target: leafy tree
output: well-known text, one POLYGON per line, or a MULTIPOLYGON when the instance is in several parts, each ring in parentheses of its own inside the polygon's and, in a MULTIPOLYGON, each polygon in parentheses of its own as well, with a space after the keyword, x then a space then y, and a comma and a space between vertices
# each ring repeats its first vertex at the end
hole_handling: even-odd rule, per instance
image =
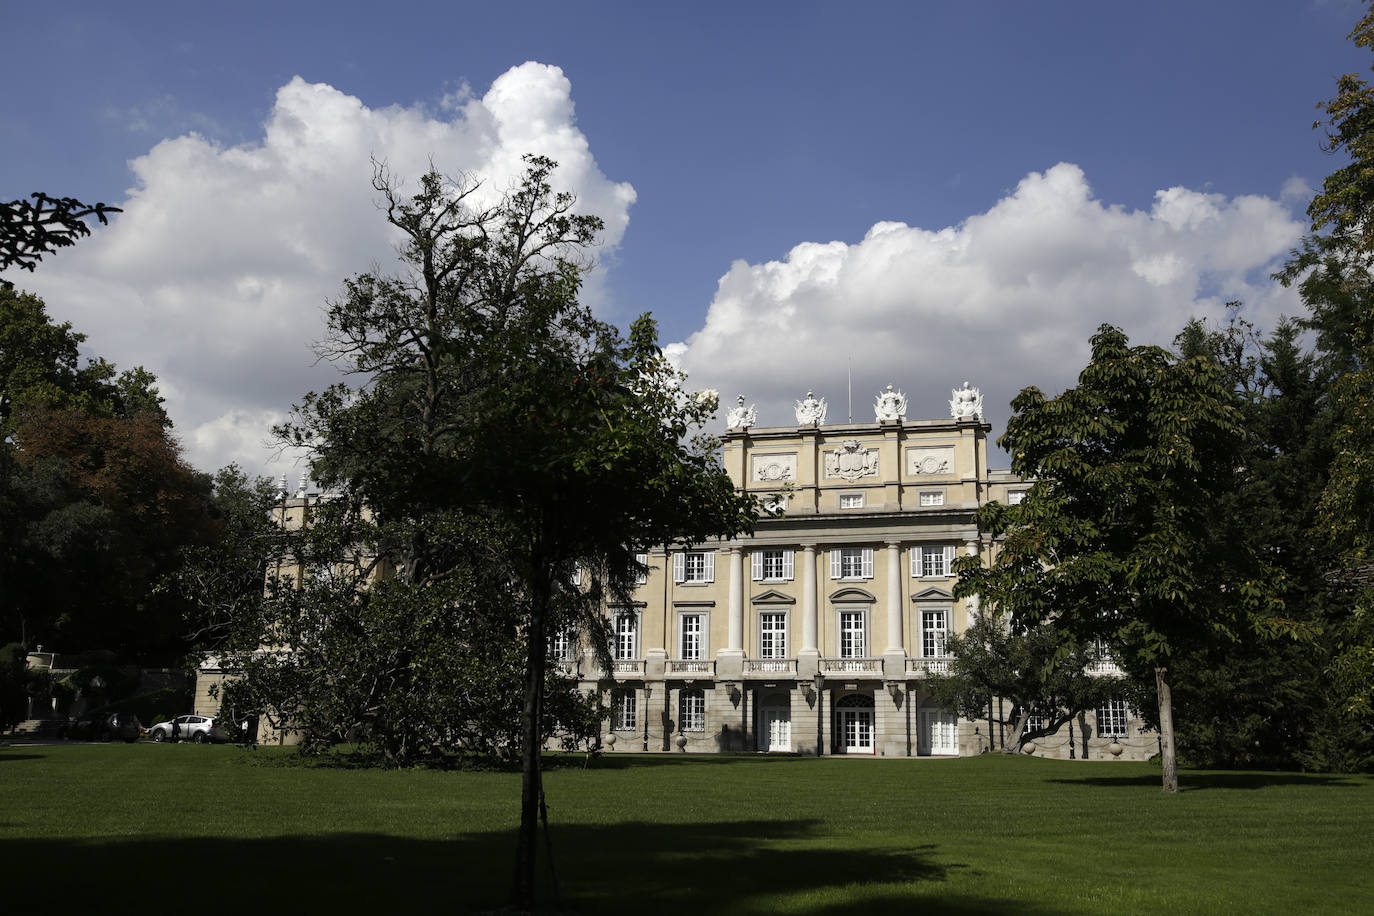
POLYGON ((1118 678, 1089 674, 1089 668, 1103 659, 1095 647, 1078 644, 1050 620, 1027 627, 1009 626, 1005 618, 983 613, 962 634, 949 637, 948 650, 953 657, 949 673, 930 675, 927 685, 935 702, 971 720, 988 716, 989 697, 997 697, 1012 703, 1008 717, 998 723, 1010 727, 1010 737, 1003 746, 1005 753, 1018 753, 1027 742, 1056 732, 1084 711, 1098 707, 1112 696, 1118 678), (1030 730, 1026 725, 1033 714, 1041 717, 1042 726, 1030 730))
MULTIPOLYGON (((543 794, 538 755, 546 733, 547 641, 556 631, 574 627, 606 654, 603 601, 628 599, 638 567, 633 555, 648 546, 732 535, 753 525, 754 501, 736 493, 709 440, 695 434, 717 407, 713 399, 688 396, 658 347, 654 322, 642 316, 624 336, 579 304, 580 255, 602 229, 600 219, 576 213, 573 197, 551 189, 554 162, 531 156, 521 181, 493 206, 479 208, 477 184, 427 173, 413 196, 403 196, 384 168, 374 177, 387 219, 400 232, 402 275, 358 274, 328 311, 328 335, 320 350, 361 380, 307 395, 281 434, 286 442, 313 450, 312 475, 338 494, 327 511, 337 519, 334 547, 308 559, 315 570, 356 563, 350 579, 389 578, 393 581, 361 597, 349 582, 330 599, 311 586, 301 590, 301 615, 316 616, 344 601, 357 611, 328 616, 364 624, 373 604, 417 637, 395 641, 384 687, 396 699, 421 693, 428 678, 418 666, 432 642, 423 634, 459 624, 473 650, 518 640, 522 694, 518 739, 522 768, 521 821, 513 886, 516 905, 532 905, 536 817, 543 794), (570 585, 578 564, 588 573, 589 586, 570 585)), ((302 646, 315 631, 307 626, 291 638, 302 646)), ((400 751, 399 733, 382 739, 400 751)))
POLYGON ((1092 339, 1092 358, 1074 387, 1051 399, 1035 388, 1024 389, 1012 402, 1014 414, 999 444, 1011 455, 1013 472, 1036 481, 1019 506, 989 505, 980 510, 980 524, 1003 542, 991 568, 981 568, 976 557, 959 560, 959 594, 980 593, 1018 627, 1053 621, 1080 641, 1101 639, 1129 673, 1155 676, 1166 792, 1177 792, 1177 768, 1172 717, 1170 670, 1175 656, 1187 646, 1234 638, 1249 626, 1277 628, 1274 574, 1232 534, 1239 521, 1222 511, 1227 495, 1236 491, 1243 428, 1240 411, 1215 362, 1200 358, 1177 360, 1159 347, 1129 347, 1124 333, 1104 324, 1092 339))
MULTIPOLYGON (((75 198, 53 198, 40 192, 30 194, 30 200, 21 199, 0 203, 0 272, 14 266, 33 271, 40 259, 60 248, 73 245, 77 239, 89 235, 90 229, 85 220, 93 215, 102 224, 108 224, 108 214, 122 212, 119 208, 102 203, 86 204, 75 198)), ((0 280, 0 288, 9 287, 8 282, 0 280)))
MULTIPOLYGON (((1374 88, 1353 72, 1338 78, 1336 95, 1320 106, 1324 116, 1313 125, 1324 132, 1328 150, 1349 160, 1330 174, 1308 208, 1312 230, 1277 276, 1285 284, 1297 284, 1309 312, 1305 325, 1316 331, 1318 349, 1331 378, 1327 397, 1333 421, 1332 457, 1313 532, 1336 554, 1330 578, 1342 586, 1334 600, 1344 613, 1334 622, 1329 634, 1334 657, 1329 669, 1339 704, 1355 734, 1374 734, 1374 592, 1369 571, 1374 561, 1374 417, 1374 292, 1370 270, 1374 252, 1374 230, 1369 219, 1374 210, 1374 88)), ((1358 46, 1374 51, 1374 8, 1373 4, 1348 36, 1358 46)))
POLYGON ((84 337, 66 324, 53 323, 39 298, 7 288, 0 290, 0 579, 0 626, 9 638, 61 643, 73 649, 99 647, 163 656, 176 654, 181 646, 178 608, 152 592, 153 584, 174 566, 180 545, 205 538, 206 481, 182 460, 152 374, 140 368, 120 373, 108 362, 94 358, 78 366, 78 348, 84 337))

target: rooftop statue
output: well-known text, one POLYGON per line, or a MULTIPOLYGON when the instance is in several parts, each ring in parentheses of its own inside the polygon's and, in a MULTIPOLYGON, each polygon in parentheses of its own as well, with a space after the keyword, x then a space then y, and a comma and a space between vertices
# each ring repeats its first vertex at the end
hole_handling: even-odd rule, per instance
POLYGON ((893 385, 889 384, 885 390, 877 395, 875 402, 875 410, 877 422, 899 422, 904 418, 907 407, 907 398, 902 392, 894 390, 893 385))
POLYGON ((801 425, 813 425, 818 426, 823 425, 828 407, 824 398, 816 399, 812 391, 808 390, 806 399, 795 402, 796 406, 795 412, 797 423, 801 425))
POLYGON ((952 390, 950 404, 951 417, 957 419, 972 419, 983 420, 983 399, 979 389, 971 387, 968 381, 964 381, 962 388, 952 390))
POLYGON ((737 405, 729 410, 727 417, 727 428, 732 429, 744 429, 755 425, 757 421, 756 405, 745 406, 745 398, 741 393, 737 400, 737 405))

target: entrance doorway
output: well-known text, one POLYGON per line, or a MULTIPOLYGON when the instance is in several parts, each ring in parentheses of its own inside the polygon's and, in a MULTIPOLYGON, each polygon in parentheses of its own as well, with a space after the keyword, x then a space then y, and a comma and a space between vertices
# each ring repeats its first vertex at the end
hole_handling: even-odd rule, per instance
POLYGON ((937 709, 921 709, 919 716, 918 754, 936 756, 958 756, 957 717, 953 714, 937 709))
POLYGON ((852 694, 839 699, 835 705, 835 748, 837 753, 848 754, 872 754, 876 753, 874 718, 874 701, 871 696, 852 694))

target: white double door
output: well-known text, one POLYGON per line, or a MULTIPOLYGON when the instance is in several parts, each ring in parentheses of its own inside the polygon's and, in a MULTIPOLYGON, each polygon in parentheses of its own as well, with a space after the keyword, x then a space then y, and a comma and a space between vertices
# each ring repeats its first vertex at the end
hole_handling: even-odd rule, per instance
POLYGON ((958 755, 957 719, 955 715, 938 710, 922 709, 919 715, 919 728, 918 753, 925 755, 958 755))
POLYGON ((842 708, 837 711, 837 723, 839 731, 839 747, 841 752, 847 754, 871 754, 875 753, 874 732, 874 713, 873 709, 853 708, 842 708))
POLYGON ((760 749, 772 752, 793 752, 790 714, 790 710, 784 707, 761 707, 760 712, 760 749))

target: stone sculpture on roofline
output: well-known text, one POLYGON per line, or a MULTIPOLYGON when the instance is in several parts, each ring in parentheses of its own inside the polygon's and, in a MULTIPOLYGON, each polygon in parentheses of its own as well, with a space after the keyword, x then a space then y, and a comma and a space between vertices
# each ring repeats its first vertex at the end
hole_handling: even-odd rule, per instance
POLYGON ((893 385, 889 384, 886 389, 878 394, 875 400, 875 410, 876 418, 879 423, 899 422, 904 418, 907 408, 907 397, 900 390, 895 390, 893 385))
POLYGON ((827 411, 827 404, 824 398, 816 399, 812 390, 808 390, 806 398, 796 402, 795 414, 798 425, 810 425, 819 426, 824 423, 827 411))
POLYGON ((740 394, 737 400, 737 405, 729 410, 727 417, 727 428, 732 429, 745 429, 755 425, 757 421, 756 405, 750 405, 746 407, 744 395, 740 394))
POLYGON ((971 387, 969 381, 964 381, 962 388, 952 390, 950 404, 951 417, 957 420, 962 419, 970 419, 983 420, 983 398, 979 389, 971 387))

